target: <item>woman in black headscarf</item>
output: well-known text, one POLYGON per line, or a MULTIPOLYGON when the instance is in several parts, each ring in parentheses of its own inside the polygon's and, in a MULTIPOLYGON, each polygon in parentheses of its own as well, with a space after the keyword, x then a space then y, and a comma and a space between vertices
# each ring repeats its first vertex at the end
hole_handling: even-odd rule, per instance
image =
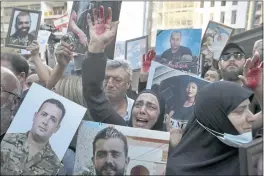
POLYGON ((252 138, 252 135, 250 127, 254 117, 248 108, 249 101, 252 97, 253 93, 246 89, 232 82, 221 81, 219 82, 212 83, 206 86, 197 94, 196 101, 196 105, 194 109, 194 117, 188 123, 180 143, 171 151, 168 160, 166 175, 205 175, 209 174, 220 175, 239 175, 239 163, 237 143, 230 142, 222 138, 225 133, 225 138, 229 136, 237 139, 240 137, 232 135, 245 135, 249 133, 251 134, 251 139, 246 138, 249 142, 252 138), (239 124, 236 120, 240 119, 239 124))

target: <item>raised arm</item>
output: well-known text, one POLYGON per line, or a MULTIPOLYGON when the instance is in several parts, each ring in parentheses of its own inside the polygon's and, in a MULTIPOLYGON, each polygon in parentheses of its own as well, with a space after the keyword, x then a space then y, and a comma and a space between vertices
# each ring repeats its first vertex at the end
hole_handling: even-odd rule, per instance
POLYGON ((107 60, 104 58, 104 54, 105 44, 110 38, 114 36, 117 30, 118 22, 112 22, 112 13, 111 8, 108 8, 108 17, 105 24, 103 11, 104 10, 102 6, 100 8, 100 23, 97 16, 97 11, 98 10, 94 9, 94 26, 92 23, 90 15, 88 13, 87 20, 90 30, 90 41, 88 45, 88 58, 83 61, 82 68, 83 95, 87 104, 87 106, 93 119, 98 122, 106 123, 126 126, 127 125, 123 118, 117 114, 115 110, 112 107, 103 90, 103 80, 104 82, 106 64, 107 60))

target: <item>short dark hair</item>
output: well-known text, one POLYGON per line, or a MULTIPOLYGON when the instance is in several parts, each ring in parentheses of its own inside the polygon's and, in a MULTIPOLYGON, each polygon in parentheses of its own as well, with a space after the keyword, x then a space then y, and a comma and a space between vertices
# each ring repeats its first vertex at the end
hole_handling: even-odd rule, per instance
POLYGON ((31 17, 29 12, 21 11, 20 11, 16 17, 16 26, 17 24, 18 20, 17 22, 18 18, 18 17, 23 16, 29 16, 30 17, 30 21, 31 21, 31 17))
POLYGON ((16 73, 14 74, 19 74, 23 72, 25 72, 27 78, 29 70, 29 65, 26 59, 22 56, 18 54, 14 53, 3 52, 2 54, 1 52, 1 60, 6 60, 10 62, 12 66, 12 68, 15 70, 11 70, 16 73))
POLYGON ((175 31, 172 31, 170 38, 171 39, 173 35, 179 33, 181 37, 182 35, 181 31, 177 30, 173 30, 175 31))
POLYGON ((98 132, 98 133, 95 137, 93 143, 93 155, 95 155, 95 148, 96 142, 100 139, 104 139, 117 138, 121 139, 124 143, 124 149, 126 158, 128 155, 128 145, 126 137, 120 132, 116 129, 113 127, 108 127, 98 132))
POLYGON ((59 123, 61 123, 62 120, 66 112, 64 105, 58 100, 54 99, 50 98, 52 99, 48 99, 44 101, 38 110, 38 112, 39 112, 45 103, 50 103, 56 105, 62 112, 62 116, 59 123))

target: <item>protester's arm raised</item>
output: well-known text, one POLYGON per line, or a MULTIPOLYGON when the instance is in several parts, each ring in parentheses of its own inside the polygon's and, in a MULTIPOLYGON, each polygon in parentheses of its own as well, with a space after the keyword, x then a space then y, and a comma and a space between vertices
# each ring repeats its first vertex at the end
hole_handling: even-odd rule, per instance
POLYGON ((65 69, 68 64, 72 58, 72 55, 73 47, 70 46, 70 45, 63 41, 61 41, 57 48, 56 47, 55 53, 57 60, 58 63, 53 70, 50 77, 49 78, 47 85, 48 90, 49 89, 52 89, 57 83, 61 78, 63 75, 65 69))
POLYGON ((40 57, 39 56, 39 45, 37 41, 35 39, 26 49, 29 51, 31 51, 31 56, 30 56, 36 68, 36 71, 40 81, 44 83, 45 83, 46 86, 50 75, 50 70, 47 66, 43 64, 40 57))
POLYGON ((95 23, 93 26, 90 15, 88 13, 87 20, 90 30, 90 41, 88 45, 88 58, 83 61, 82 68, 83 97, 84 97, 92 117, 95 121, 100 122, 118 125, 126 126, 126 123, 121 116, 120 117, 112 107, 103 90, 103 86, 102 86, 105 76, 106 60, 104 56, 105 43, 112 37, 116 34, 118 22, 112 22, 112 13, 111 8, 108 8, 108 17, 105 24, 104 20, 103 8, 101 5, 100 10, 101 19, 98 23, 97 11, 98 10, 94 9, 94 19, 95 23))

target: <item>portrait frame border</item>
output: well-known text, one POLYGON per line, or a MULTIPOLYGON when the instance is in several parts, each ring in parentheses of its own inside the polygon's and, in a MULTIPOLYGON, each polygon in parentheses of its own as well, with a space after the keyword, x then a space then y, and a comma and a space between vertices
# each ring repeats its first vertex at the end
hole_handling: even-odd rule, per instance
MULTIPOLYGON (((148 35, 146 35, 141 37, 130 39, 125 41, 125 60, 129 60, 127 58, 128 50, 127 52, 127 47, 130 42, 132 42, 144 39, 146 40, 146 44, 145 53, 146 55, 148 51, 148 35)), ((133 70, 139 70, 140 68, 136 69, 133 70)))
MULTIPOLYGON (((230 29, 232 30, 226 43, 226 45, 229 43, 230 39, 231 38, 233 34, 235 29, 231 27, 226 25, 219 22, 213 21, 214 20, 209 20, 209 21, 205 29, 204 35, 202 36, 200 50, 201 50, 202 49, 202 45, 203 43, 204 37, 207 31, 208 31, 209 25, 210 24, 212 23, 225 28, 230 29)), ((198 68, 198 74, 201 74, 202 75, 204 71, 204 59, 201 53, 201 51, 200 51, 199 60, 199 64, 200 62, 199 67, 201 68, 198 68)), ((213 63, 215 63, 219 61, 220 59, 219 57, 219 60, 213 58, 213 63)), ((215 67, 214 64, 213 67, 215 67)))
POLYGON ((5 47, 9 47, 23 49, 25 49, 29 46, 25 46, 12 44, 9 43, 10 35, 11 31, 14 18, 14 15, 16 11, 20 11, 32 13, 38 14, 38 19, 36 29, 36 34, 35 39, 36 41, 38 36, 38 32, 40 28, 40 27, 42 12, 37 10, 24 9, 20 8, 13 7, 12 10, 10 21, 9 28, 8 26, 8 31, 6 36, 5 47))
POLYGON ((247 144, 243 145, 239 148, 239 155, 240 171, 240 175, 253 175, 252 171, 253 169, 253 165, 252 158, 254 154, 257 154, 263 152, 263 138, 258 138, 247 144))

